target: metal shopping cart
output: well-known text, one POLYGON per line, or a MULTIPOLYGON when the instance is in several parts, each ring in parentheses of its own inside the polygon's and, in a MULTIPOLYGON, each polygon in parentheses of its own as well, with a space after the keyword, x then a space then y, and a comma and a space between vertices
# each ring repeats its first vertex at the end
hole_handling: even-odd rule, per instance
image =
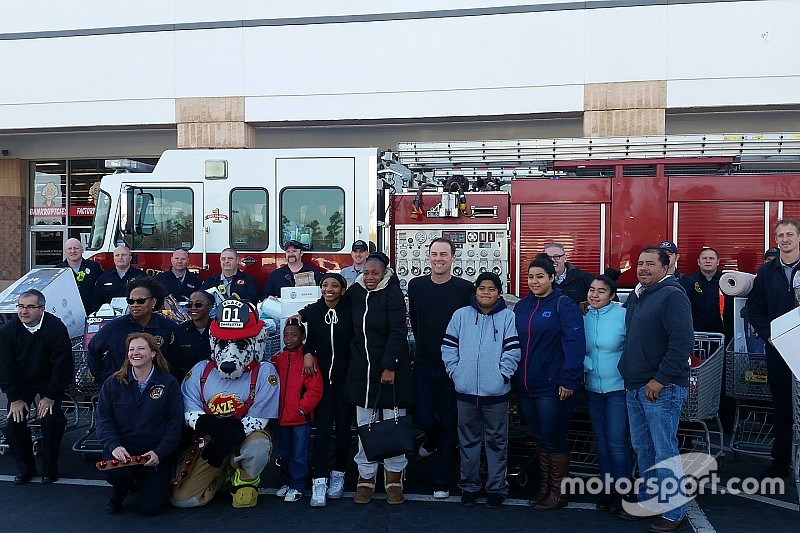
POLYGON ((794 435, 792 461, 792 471, 798 494, 800 494, 800 382, 797 378, 793 378, 793 400, 794 422, 794 435))
POLYGON ((769 457, 773 441, 771 396, 768 380, 766 355, 762 353, 740 352, 734 351, 730 344, 725 354, 726 366, 726 395, 735 399, 735 413, 734 424, 729 447, 737 460, 741 454, 769 457))
POLYGON ((725 467, 724 440, 721 422, 718 415, 720 395, 721 391, 724 359, 724 335, 716 333, 695 332, 693 356, 700 360, 700 365, 690 367, 688 394, 680 416, 681 424, 677 433, 681 452, 703 452, 717 460, 720 472, 725 467), (709 428, 708 421, 716 421, 716 429, 709 428))

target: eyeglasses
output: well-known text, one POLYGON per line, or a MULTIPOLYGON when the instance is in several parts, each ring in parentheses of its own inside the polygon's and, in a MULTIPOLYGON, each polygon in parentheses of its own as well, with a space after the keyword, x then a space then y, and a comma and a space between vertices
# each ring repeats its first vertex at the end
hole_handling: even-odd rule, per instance
POLYGON ((187 309, 191 309, 193 308, 197 309, 202 308, 207 306, 207 304, 200 302, 189 302, 187 305, 187 309))
POLYGON ((558 261, 562 259, 567 255, 565 254, 557 254, 555 255, 550 255, 548 256, 551 260, 556 261, 558 261))
POLYGON ((18 310, 32 310, 42 308, 45 306, 41 305, 25 305, 19 304, 16 306, 18 310))
POLYGON ((154 297, 150 296, 152 297, 140 298, 135 299, 133 298, 126 298, 126 302, 130 305, 134 304, 135 303, 139 305, 143 305, 146 301, 154 297))

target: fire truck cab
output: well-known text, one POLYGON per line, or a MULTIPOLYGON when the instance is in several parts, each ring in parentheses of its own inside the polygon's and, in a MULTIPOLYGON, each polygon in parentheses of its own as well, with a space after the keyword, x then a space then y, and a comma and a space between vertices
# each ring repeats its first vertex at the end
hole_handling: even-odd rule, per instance
MULTIPOLYGON (((170 253, 179 246, 187 249, 190 255, 189 268, 204 277, 219 272, 219 253, 230 246, 238 250, 240 269, 254 276, 262 286, 271 270, 284 263, 283 244, 290 239, 298 240, 307 249, 304 261, 322 270, 339 269, 350 264, 350 246, 354 240, 375 241, 379 214, 379 196, 383 192, 377 186, 379 155, 377 148, 352 149, 230 150, 173 150, 165 152, 151 173, 121 171, 103 178, 98 196, 95 217, 86 248, 86 256, 98 261, 105 269, 113 266, 112 254, 115 247, 125 243, 133 252, 135 266, 151 274, 170 268, 170 253)), ((133 162, 109 162, 119 167, 133 162)))

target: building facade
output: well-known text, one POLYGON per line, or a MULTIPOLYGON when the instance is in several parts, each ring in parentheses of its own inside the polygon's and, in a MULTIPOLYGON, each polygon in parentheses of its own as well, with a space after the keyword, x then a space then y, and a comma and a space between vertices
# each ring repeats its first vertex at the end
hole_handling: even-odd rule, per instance
POLYGON ((520 3, 513 0, 411 0, 401 3, 359 1, 274 3, 237 0, 221 3, 151 0, 109 3, 92 0, 75 5, 49 0, 40 3, 6 5, 0 27, 0 46, 7 83, 0 85, 0 200, 8 219, 0 228, 0 280, 14 280, 28 269, 57 260, 64 239, 88 232, 93 204, 92 187, 107 172, 102 160, 123 157, 154 163, 164 150, 176 148, 394 147, 401 141, 427 141, 789 131, 800 131, 800 58, 791 51, 800 2, 789 0, 728 1, 532 0, 520 3))

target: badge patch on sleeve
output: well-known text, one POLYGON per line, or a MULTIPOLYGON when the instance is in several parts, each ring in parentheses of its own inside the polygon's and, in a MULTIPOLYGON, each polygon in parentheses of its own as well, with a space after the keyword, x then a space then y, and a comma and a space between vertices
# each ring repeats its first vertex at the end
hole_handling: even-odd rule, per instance
POLYGON ((274 374, 269 374, 268 379, 268 383, 272 386, 277 386, 278 382, 277 376, 274 374))

